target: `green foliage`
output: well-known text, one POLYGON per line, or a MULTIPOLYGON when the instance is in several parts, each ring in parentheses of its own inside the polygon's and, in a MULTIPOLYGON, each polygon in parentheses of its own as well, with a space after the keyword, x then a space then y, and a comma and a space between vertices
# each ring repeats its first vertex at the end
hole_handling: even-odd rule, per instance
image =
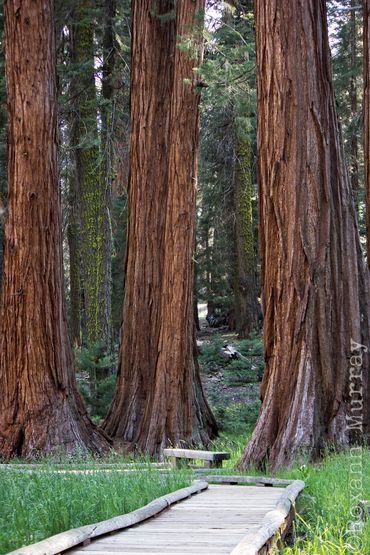
POLYGON ((258 361, 256 365, 254 358, 247 358, 240 360, 234 360, 230 361, 225 374, 226 384, 230 386, 241 385, 249 383, 256 383, 260 381, 263 375, 264 363, 259 361, 258 361))
POLYGON ((263 343, 262 336, 256 332, 252 332, 247 339, 242 340, 238 342, 238 349, 241 354, 245 356, 250 356, 263 357, 263 343))
MULTIPOLYGON (((179 471, 163 474, 147 466, 148 461, 135 458, 142 465, 136 473, 104 472, 105 464, 114 462, 118 471, 122 462, 131 462, 118 459, 114 454, 103 460, 84 460, 76 458, 59 466, 46 459, 40 462, 40 471, 17 471, 1 468, 0 509, 0 555, 17 548, 70 528, 109 518, 136 509, 158 496, 187 485, 190 480, 190 474, 179 471), (89 470, 87 474, 68 474, 55 472, 64 469, 89 470)), ((349 541, 347 530, 351 517, 350 510, 356 500, 351 499, 351 487, 353 456, 348 450, 340 453, 328 452, 323 461, 318 464, 297 465, 276 473, 277 477, 291 479, 303 479, 306 486, 298 501, 299 512, 294 525, 294 536, 288 540, 280 552, 284 555, 367 555, 370 551, 370 523, 368 518, 358 534, 356 543, 349 541)), ((245 428, 242 434, 222 433, 212 445, 214 450, 231 451, 231 461, 226 461, 224 470, 218 469, 217 474, 241 474, 233 468, 246 444, 245 428)), ((370 451, 364 447, 361 458, 361 488, 359 499, 370 499, 370 451)), ((262 475, 257 469, 249 468, 246 473, 250 475, 262 475)))
POLYGON ((341 453, 329 452, 322 463, 318 465, 305 465, 280 473, 283 477, 304 479, 306 486, 304 491, 299 500, 300 511, 294 527, 295 545, 282 550, 283 555, 344 555, 348 554, 363 555, 370 553, 370 521, 368 517, 362 528, 355 537, 355 541, 348 533, 350 522, 355 520, 353 516, 356 512, 356 507, 360 499, 370 499, 370 450, 363 448, 361 462, 362 469, 359 490, 355 489, 355 493, 359 493, 358 500, 351 498, 351 490, 354 486, 351 480, 358 479, 357 474, 353 474, 352 466, 355 461, 352 451, 346 451, 341 453))
POLYGON ((260 407, 260 401, 249 404, 240 403, 223 405, 223 404, 218 405, 213 408, 213 412, 221 431, 228 434, 239 435, 245 434, 250 435, 256 423, 260 407))
POLYGON ((127 473, 99 470, 99 462, 87 464, 88 473, 57 473, 51 463, 40 466, 40 470, 32 471, 0 469, 1 478, 0 499, 0 551, 1 555, 27 544, 33 543, 63 531, 110 518, 132 511, 146 504, 155 498, 188 485, 191 479, 183 473, 177 472, 163 474, 145 465, 133 473, 127 473))
POLYGON ((202 372, 213 373, 218 371, 223 367, 226 385, 240 385, 259 382, 262 377, 264 367, 262 338, 256 333, 251 335, 248 339, 238 341, 234 338, 231 342, 234 347, 240 352, 243 358, 227 361, 220 356, 220 352, 225 343, 225 339, 216 334, 209 342, 202 344, 199 360, 201 366, 202 372))
POLYGON ((224 343, 223 339, 219 335, 215 335, 210 341, 203 344, 200 351, 200 354, 198 358, 201 368, 203 372, 210 372, 218 370, 222 361, 220 358, 220 351, 224 343))
POLYGON ((262 337, 255 333, 247 339, 239 341, 234 337, 229 339, 216 335, 202 345, 199 360, 201 371, 207 383, 207 395, 213 412, 221 431, 228 434, 244 436, 251 433, 257 419, 260 406, 258 395, 258 383, 262 376, 264 366, 262 337), (243 358, 229 361, 220 356, 220 351, 227 341, 242 354, 243 358), (240 399, 245 399, 244 403, 240 399))
POLYGON ((90 414, 97 422, 105 416, 113 396, 115 386, 116 376, 114 370, 117 366, 117 354, 106 355, 103 347, 100 343, 92 345, 88 348, 84 347, 76 351, 77 381, 80 390, 88 407, 90 414))

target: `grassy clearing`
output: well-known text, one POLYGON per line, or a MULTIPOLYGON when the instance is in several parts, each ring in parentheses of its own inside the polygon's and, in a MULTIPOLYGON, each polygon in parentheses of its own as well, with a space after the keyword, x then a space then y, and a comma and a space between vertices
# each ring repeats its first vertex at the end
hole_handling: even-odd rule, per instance
MULTIPOLYGON (((188 472, 175 472, 168 474, 163 474, 148 467, 146 471, 142 469, 135 473, 127 473, 105 472, 91 473, 91 470, 98 469, 100 465, 89 460, 86 467, 90 474, 62 474, 53 472, 52 464, 40 466, 40 471, 26 472, 0 469, 0 555, 20 547, 37 541, 65 530, 106 519, 132 511, 146 504, 155 498, 188 485, 191 480, 188 472)), ((84 468, 80 461, 79 467, 84 468)))
POLYGON ((360 520, 357 508, 359 500, 370 499, 370 450, 363 449, 360 457, 358 451, 349 451, 337 454, 329 453, 321 464, 296 467, 290 471, 279 473, 283 477, 302 478, 305 482, 306 488, 300 499, 300 514, 295 523, 295 544, 291 547, 287 547, 281 552, 285 555, 343 555, 352 553, 358 555, 368 555, 370 551, 370 523, 368 517, 366 521, 360 520), (358 528, 356 533, 347 533, 352 522, 358 528))

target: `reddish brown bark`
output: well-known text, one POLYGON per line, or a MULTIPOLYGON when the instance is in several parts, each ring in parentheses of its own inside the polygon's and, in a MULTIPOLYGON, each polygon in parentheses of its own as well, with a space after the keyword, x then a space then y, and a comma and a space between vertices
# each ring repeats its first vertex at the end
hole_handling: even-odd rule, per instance
POLYGON ((110 435, 152 454, 158 454, 165 445, 193 440, 206 442, 217 427, 204 398, 193 356, 192 258, 194 241, 196 178, 196 157, 198 137, 198 97, 195 93, 193 67, 197 64, 198 48, 189 53, 176 45, 177 37, 187 35, 196 21, 195 16, 203 6, 202 0, 178 2, 161 0, 133 0, 132 17, 131 151, 129 195, 128 250, 127 254, 123 326, 117 387, 115 397, 105 422, 105 429, 110 435))
POLYGON ((71 351, 67 333, 63 292, 63 283, 60 212, 57 172, 57 130, 55 74, 54 16, 52 1, 35 2, 31 0, 9 1, 5 1, 6 69, 9 125, 8 182, 9 191, 8 214, 5 233, 4 275, 1 308, 0 352, 0 456, 6 458, 14 456, 30 456, 40 452, 48 453, 58 450, 70 452, 102 449, 109 446, 107 441, 91 424, 76 389, 73 373, 71 351))
POLYGON ((302 452, 315 456, 328 444, 343 445, 367 431, 369 422, 368 403, 368 354, 363 352, 358 380, 350 383, 351 339, 369 348, 369 276, 361 256, 354 205, 348 176, 345 168, 331 82, 330 61, 324 0, 273 0, 267 3, 256 1, 257 80, 258 84, 258 164, 260 195, 260 227, 264 316, 264 336, 266 367, 261 392, 263 403, 254 433, 239 463, 241 468, 252 462, 261 466, 267 461, 273 469, 290 462, 302 452), (354 415, 362 425, 356 428, 349 426, 354 415), (353 413, 355 399, 360 407, 360 412, 353 413))

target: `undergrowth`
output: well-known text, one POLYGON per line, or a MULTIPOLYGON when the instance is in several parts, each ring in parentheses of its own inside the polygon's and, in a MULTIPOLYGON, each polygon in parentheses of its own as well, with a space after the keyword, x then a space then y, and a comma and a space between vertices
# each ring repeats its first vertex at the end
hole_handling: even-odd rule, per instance
POLYGON ((218 335, 214 335, 202 344, 199 359, 201 371, 204 380, 208 380, 207 397, 221 432, 234 436, 249 435, 252 431, 258 416, 260 407, 259 394, 259 383, 262 377, 264 365, 262 339, 260 335, 253 334, 247 339, 238 341, 235 337, 227 338, 218 335), (225 344, 230 344, 240 353, 241 358, 233 360, 227 360, 220 355, 220 351, 225 344), (234 399, 233 390, 236 394, 234 399))
POLYGON ((294 525, 294 545, 285 547, 281 552, 285 555, 343 555, 347 554, 366 555, 370 554, 370 520, 364 513, 363 518, 359 517, 358 506, 359 500, 370 500, 370 450, 363 448, 361 459, 356 458, 356 473, 354 467, 355 459, 351 450, 340 453, 328 453, 325 458, 320 464, 300 466, 280 473, 281 477, 300 478, 305 481, 305 491, 300 495, 299 505, 300 509, 294 525), (351 526, 357 530, 354 534, 349 532, 351 526), (359 465, 358 460, 363 461, 359 465))

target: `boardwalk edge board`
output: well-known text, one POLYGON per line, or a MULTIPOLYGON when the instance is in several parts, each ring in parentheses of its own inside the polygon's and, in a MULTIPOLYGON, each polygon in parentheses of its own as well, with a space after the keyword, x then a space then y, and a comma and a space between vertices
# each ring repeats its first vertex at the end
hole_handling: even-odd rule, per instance
POLYGON ((147 463, 114 463, 100 464, 95 466, 83 465, 67 465, 63 463, 43 464, 45 463, 21 463, 17 464, 13 463, 0 463, 0 470, 7 470, 12 472, 17 471, 23 471, 31 472, 35 471, 40 472, 59 473, 81 473, 116 472, 131 470, 162 469, 171 470, 171 465, 167 462, 147 463))
POLYGON ((218 483, 223 484, 241 484, 246 483, 251 484, 272 486, 276 485, 277 486, 284 485, 288 486, 292 484, 293 480, 280 479, 260 476, 253 476, 221 475, 216 475, 208 474, 210 469, 196 469, 195 474, 201 475, 202 479, 208 482, 218 483))
POLYGON ((206 481, 194 480, 191 486, 177 490, 154 500, 145 506, 127 514, 119 516, 97 523, 69 530, 53 536, 34 544, 20 548, 7 554, 8 555, 56 555, 66 550, 76 546, 96 537, 132 526, 150 518, 158 514, 173 504, 185 499, 190 496, 208 489, 208 484, 206 481))
POLYGON ((257 530, 246 535, 232 551, 230 555, 257 555, 260 553, 271 553, 276 552, 273 546, 277 543, 285 529, 295 505, 296 499, 305 486, 304 482, 300 480, 294 480, 286 487, 277 501, 275 509, 266 514, 257 530))

